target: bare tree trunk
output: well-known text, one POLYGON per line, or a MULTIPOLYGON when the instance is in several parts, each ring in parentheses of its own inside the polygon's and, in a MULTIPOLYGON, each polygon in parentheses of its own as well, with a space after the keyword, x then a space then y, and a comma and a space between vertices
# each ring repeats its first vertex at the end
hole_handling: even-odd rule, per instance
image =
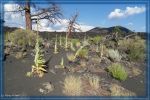
POLYGON ((26 1, 25 9, 25 13, 26 25, 26 29, 28 30, 32 30, 32 26, 31 15, 30 8, 30 4, 29 0, 26 1))

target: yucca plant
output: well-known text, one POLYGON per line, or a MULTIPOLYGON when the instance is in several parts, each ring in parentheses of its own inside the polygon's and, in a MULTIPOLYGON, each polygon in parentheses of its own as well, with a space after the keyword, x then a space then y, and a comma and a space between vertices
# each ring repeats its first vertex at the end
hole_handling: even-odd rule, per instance
POLYGON ((75 51, 75 49, 73 43, 71 41, 70 46, 71 50, 74 51, 75 51))
POLYGON ((56 36, 54 48, 54 54, 57 54, 58 53, 57 40, 57 34, 56 36))
POLYGON ((65 59, 61 58, 60 66, 63 68, 64 68, 64 60, 65 59))
POLYGON ((99 45, 97 43, 96 48, 96 52, 99 52, 99 45))
POLYGON ((35 55, 34 62, 36 64, 32 65, 32 71, 31 72, 27 72, 27 76, 38 75, 39 77, 43 77, 42 76, 45 74, 43 73, 48 71, 44 68, 46 67, 45 62, 46 62, 44 58, 43 59, 44 54, 43 56, 41 49, 39 45, 39 40, 37 37, 37 40, 35 48, 35 53, 36 51, 35 55))
POLYGON ((65 44, 65 50, 68 50, 68 37, 66 33, 65 44))
POLYGON ((59 41, 59 45, 62 46, 62 38, 60 34, 59 41))
POLYGON ((102 43, 100 46, 100 58, 102 58, 104 54, 103 52, 104 50, 104 45, 102 43))

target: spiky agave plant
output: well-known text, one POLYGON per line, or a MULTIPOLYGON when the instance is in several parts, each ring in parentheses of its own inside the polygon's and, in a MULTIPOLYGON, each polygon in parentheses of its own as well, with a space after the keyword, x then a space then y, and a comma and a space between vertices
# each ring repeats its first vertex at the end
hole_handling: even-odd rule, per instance
POLYGON ((39 77, 42 77, 44 74, 44 72, 47 72, 45 68, 46 67, 45 62, 46 62, 44 58, 43 59, 44 54, 43 56, 41 49, 39 45, 39 40, 37 37, 37 40, 35 48, 35 52, 36 52, 34 60, 35 65, 32 65, 32 73, 34 74, 38 74, 39 77))

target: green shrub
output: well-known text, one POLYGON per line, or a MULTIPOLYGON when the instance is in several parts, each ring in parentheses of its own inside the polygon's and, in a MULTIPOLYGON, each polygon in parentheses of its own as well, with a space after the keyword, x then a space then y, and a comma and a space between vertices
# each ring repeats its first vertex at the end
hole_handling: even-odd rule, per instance
POLYGON ((75 46, 77 48, 79 48, 81 44, 79 39, 78 39, 72 38, 74 39, 70 39, 70 41, 74 47, 75 46))
POLYGON ((36 42, 36 37, 35 39, 36 35, 33 31, 26 30, 18 29, 16 30, 11 33, 10 32, 9 38, 13 46, 14 45, 21 46, 21 47, 24 46, 22 47, 27 46, 34 46, 36 42))
POLYGON ((81 41, 78 39, 71 39, 71 43, 72 41, 73 45, 77 45, 75 44, 81 41))
POLYGON ((109 49, 108 52, 108 56, 114 61, 120 61, 121 60, 121 56, 118 51, 119 50, 109 49))
POLYGON ((126 80, 126 79, 128 75, 124 67, 125 66, 120 65, 122 64, 117 63, 113 63, 112 65, 108 67, 108 71, 111 73, 114 78, 118 79, 123 81, 126 80))
POLYGON ((88 56, 88 49, 84 48, 82 49, 78 52, 77 56, 81 58, 87 58, 88 56))
POLYGON ((122 50, 126 52, 127 52, 128 55, 130 60, 135 61, 139 61, 144 60, 145 56, 145 52, 146 46, 145 40, 140 38, 139 36, 136 36, 132 39, 128 39, 120 40, 119 42, 119 46, 120 50, 122 50))
POLYGON ((62 43, 64 45, 63 43, 65 43, 66 37, 64 36, 61 37, 62 43))
POLYGON ((93 42, 91 43, 97 44, 101 41, 102 37, 100 36, 96 36, 92 38, 89 39, 93 42))

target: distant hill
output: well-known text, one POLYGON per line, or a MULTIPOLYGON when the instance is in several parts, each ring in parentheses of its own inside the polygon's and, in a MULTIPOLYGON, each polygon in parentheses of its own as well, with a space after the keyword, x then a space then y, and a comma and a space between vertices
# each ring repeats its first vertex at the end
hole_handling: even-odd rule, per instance
MULTIPOLYGON (((113 29, 114 31, 115 26, 107 28, 104 28, 96 27, 86 32, 74 32, 72 33, 73 37, 83 38, 82 37, 86 35, 84 34, 91 36, 100 35, 104 35, 104 36, 109 34, 112 33, 113 29)), ((46 38, 50 36, 51 37, 55 37, 56 34, 59 34, 57 35, 62 34, 60 35, 65 36, 66 32, 48 32, 44 31, 46 32, 39 32, 42 37, 46 38)), ((123 36, 126 36, 130 34, 135 33, 130 30, 124 27, 120 26, 118 26, 119 28, 122 32, 123 36)), ((11 32, 17 29, 20 29, 16 27, 12 27, 4 26, 3 31, 4 29, 4 33, 9 32, 11 32)), ((137 32, 142 38, 146 38, 147 37, 145 33, 144 35, 145 32, 137 32)))
MULTIPOLYGON (((105 28, 97 27, 96 27, 86 32, 86 34, 91 35, 104 35, 104 36, 112 33, 116 26, 114 26, 112 27, 105 28)), ((135 33, 127 28, 121 26, 117 26, 121 31, 122 31, 121 36, 124 36, 122 37, 135 33)), ((145 35, 147 35, 146 32, 136 32, 138 35, 145 39, 146 39, 147 36, 145 35)))
MULTIPOLYGON (((87 33, 98 34, 103 34, 103 35, 112 33, 116 26, 115 26, 107 28, 96 27, 88 31, 87 32, 87 33)), ((132 31, 126 28, 121 26, 117 26, 122 32, 123 34, 124 32, 127 36, 129 32, 130 34, 133 33, 132 31)))

